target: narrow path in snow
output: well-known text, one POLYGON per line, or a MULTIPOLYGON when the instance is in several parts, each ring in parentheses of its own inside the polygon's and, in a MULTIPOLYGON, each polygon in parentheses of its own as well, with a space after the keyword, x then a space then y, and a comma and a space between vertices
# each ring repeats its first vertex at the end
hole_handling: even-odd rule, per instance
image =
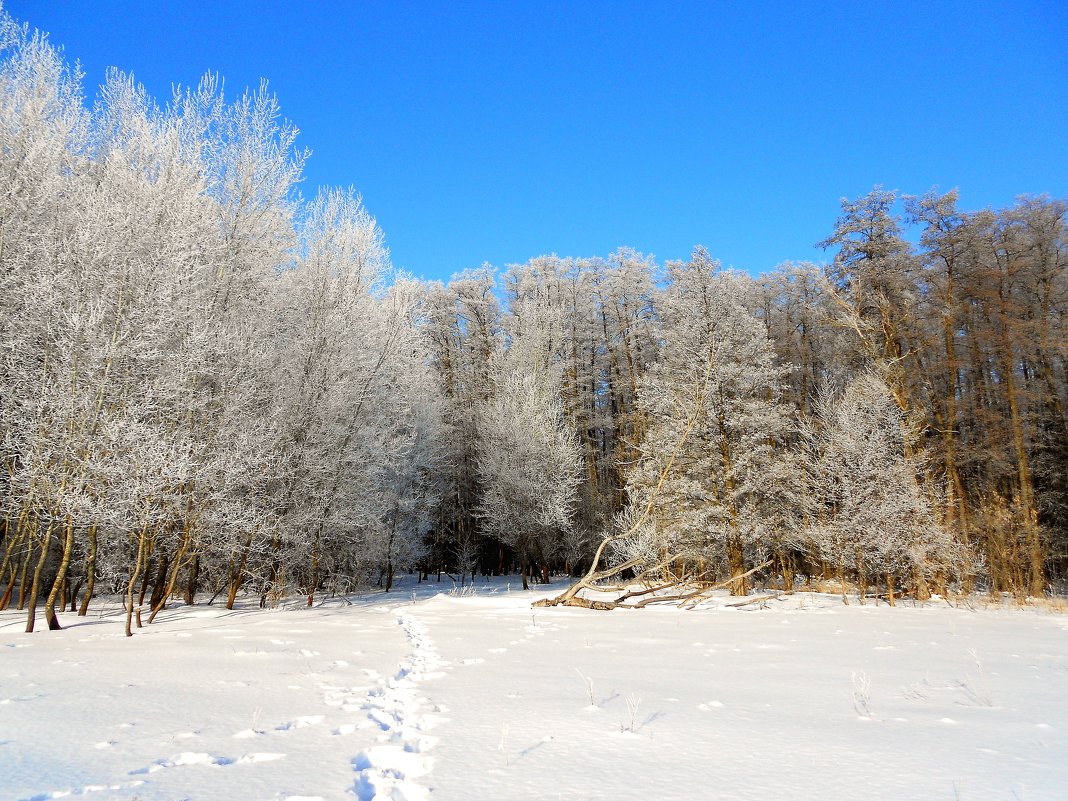
POLYGON ((412 647, 411 654, 384 686, 369 692, 364 705, 370 723, 382 729, 378 739, 381 744, 367 748, 352 759, 352 766, 358 772, 354 790, 359 801, 427 801, 430 791, 421 780, 431 769, 433 759, 428 753, 436 746, 437 738, 427 733, 444 720, 437 714, 446 710, 433 706, 420 692, 420 683, 443 676, 440 670, 446 663, 440 658, 425 626, 408 612, 398 611, 396 616, 412 647))

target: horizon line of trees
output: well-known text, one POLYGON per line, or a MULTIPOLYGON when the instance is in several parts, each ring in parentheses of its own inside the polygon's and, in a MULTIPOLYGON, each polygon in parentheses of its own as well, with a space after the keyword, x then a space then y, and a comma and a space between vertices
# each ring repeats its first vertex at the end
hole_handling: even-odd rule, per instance
POLYGON ((380 229, 352 190, 326 190, 307 200, 296 189, 307 156, 265 85, 229 100, 213 76, 158 105, 131 77, 113 70, 90 105, 80 81, 47 39, 0 12, 0 608, 24 608, 32 631, 40 604, 50 628, 67 608, 85 615, 94 593, 124 594, 128 633, 174 598, 258 596, 264 606, 290 594, 341 593, 376 581, 389 590, 397 570, 469 576, 518 570, 525 577, 582 572, 608 537, 607 560, 652 583, 719 582, 743 594, 753 581, 791 589, 801 577, 832 579, 889 597, 976 590, 1042 595, 1068 575, 1068 244, 1065 201, 1027 196, 1001 210, 961 211, 955 191, 906 196, 880 189, 847 201, 825 242, 831 264, 787 263, 758 278, 725 269, 700 246, 687 261, 663 264, 626 248, 604 258, 539 257, 496 274, 488 265, 438 283, 395 273, 380 229))

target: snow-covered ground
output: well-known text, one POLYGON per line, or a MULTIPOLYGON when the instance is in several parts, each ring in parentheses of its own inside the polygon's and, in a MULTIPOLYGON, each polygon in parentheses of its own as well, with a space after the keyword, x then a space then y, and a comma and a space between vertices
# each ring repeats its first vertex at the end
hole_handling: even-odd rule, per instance
POLYGON ((65 631, 22 634, 23 614, 0 612, 0 799, 60 798, 171 800, 391 799, 417 801, 748 799, 1028 800, 1068 798, 1068 617, 1046 612, 843 605, 836 597, 802 594, 764 605, 728 609, 725 600, 691 611, 661 608, 607 613, 565 608, 531 609, 532 594, 504 580, 482 584, 473 596, 440 595, 437 583, 315 607, 271 610, 175 606, 128 641, 115 605, 99 609, 86 620, 64 615, 65 631))

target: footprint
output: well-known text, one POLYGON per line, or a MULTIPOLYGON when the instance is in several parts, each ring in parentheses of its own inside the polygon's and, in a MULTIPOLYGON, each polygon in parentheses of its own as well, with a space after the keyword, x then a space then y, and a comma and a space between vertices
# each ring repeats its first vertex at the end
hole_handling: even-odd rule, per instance
POLYGON ((410 777, 415 778, 426 774, 430 767, 430 758, 421 755, 407 750, 402 746, 382 745, 372 747, 362 752, 354 758, 353 765, 358 770, 376 770, 380 772, 390 772, 402 777, 410 777))
POLYGON ((410 752, 399 746, 375 746, 363 752, 353 759, 353 767, 360 773, 354 789, 359 801, 373 801, 380 798, 401 799, 405 801, 427 801, 428 791, 413 780, 425 775, 430 768, 431 760, 417 753, 410 752))
POLYGON ((214 757, 209 754, 201 752, 183 752, 177 756, 166 759, 159 759, 145 767, 129 771, 129 775, 139 775, 150 774, 166 768, 194 765, 223 766, 232 764, 234 760, 224 757, 214 757))
POLYGON ((273 761, 284 758, 287 754, 279 753, 260 752, 247 754, 237 760, 237 764, 257 763, 262 762, 273 761))
POLYGON ((307 716, 301 716, 274 727, 273 730, 279 732, 283 732, 306 727, 320 723, 325 719, 325 715, 311 715, 307 716))
POLYGON ((702 703, 697 705, 697 709, 704 711, 707 711, 714 708, 721 708, 724 706, 723 703, 717 700, 714 700, 706 703, 702 703))

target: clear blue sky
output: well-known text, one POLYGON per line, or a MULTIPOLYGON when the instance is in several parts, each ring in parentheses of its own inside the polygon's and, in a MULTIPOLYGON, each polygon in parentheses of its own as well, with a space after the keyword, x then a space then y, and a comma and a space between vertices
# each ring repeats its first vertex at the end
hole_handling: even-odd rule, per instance
POLYGON ((320 184, 355 186, 383 227, 396 264, 424 277, 443 277, 486 261, 501 266, 541 254, 604 255, 625 244, 663 259, 685 257, 698 242, 725 263, 758 273, 785 259, 824 258, 814 246, 833 226, 840 196, 862 195, 876 183, 910 192, 958 186, 965 208, 1007 205, 1021 192, 1068 196, 1068 2, 1023 2, 657 3, 466 3, 63 0, 5 0, 8 13, 45 31, 84 67, 90 93, 110 65, 132 72, 157 98, 169 97, 171 83, 194 83, 205 71, 219 71, 233 93, 266 77, 312 153, 302 191, 310 197, 320 184))

